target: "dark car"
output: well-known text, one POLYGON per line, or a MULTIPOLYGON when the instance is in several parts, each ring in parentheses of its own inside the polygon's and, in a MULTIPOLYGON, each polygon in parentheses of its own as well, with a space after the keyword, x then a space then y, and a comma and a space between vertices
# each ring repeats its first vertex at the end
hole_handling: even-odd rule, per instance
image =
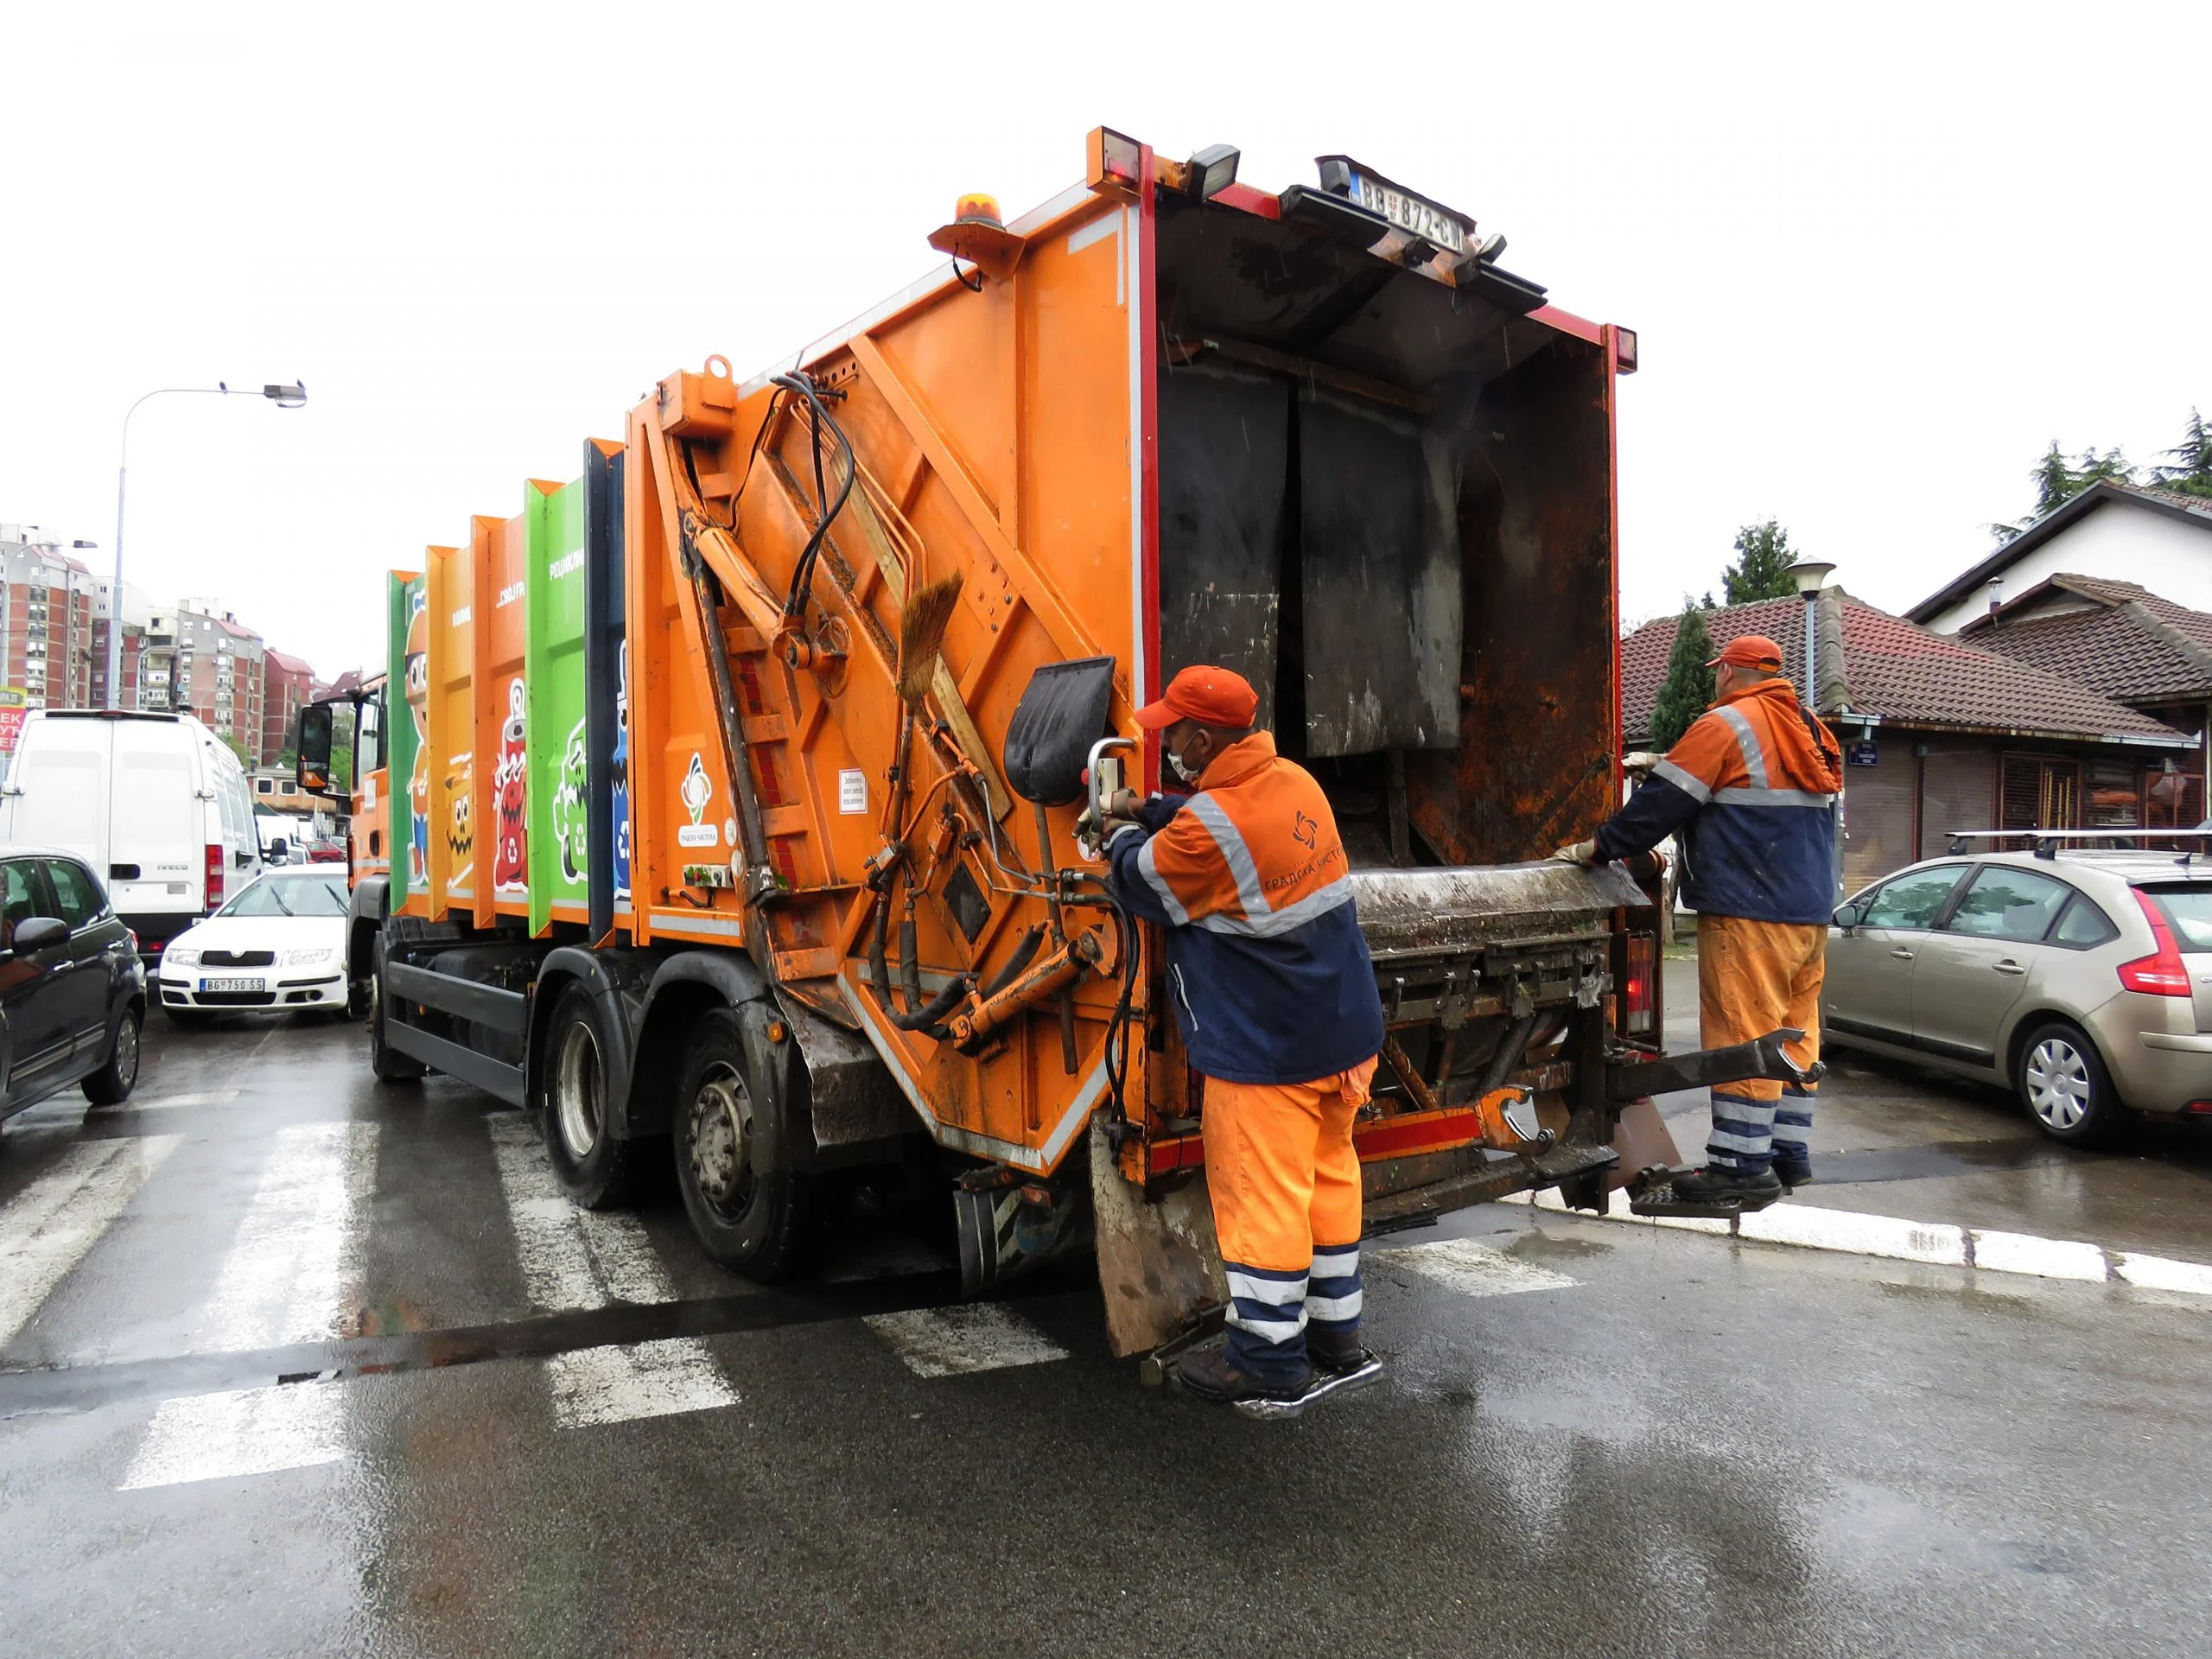
POLYGON ((0 849, 0 1118, 14 1114, 77 1082, 95 1104, 117 1104, 128 1097, 137 1078, 145 1000, 144 974, 132 932, 116 917, 103 886, 86 864, 68 852, 16 847, 0 849))

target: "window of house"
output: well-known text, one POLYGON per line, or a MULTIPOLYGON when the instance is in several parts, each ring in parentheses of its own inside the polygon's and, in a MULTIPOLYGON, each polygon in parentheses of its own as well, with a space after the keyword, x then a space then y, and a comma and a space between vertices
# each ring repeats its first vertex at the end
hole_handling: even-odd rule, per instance
POLYGON ((2083 772, 2080 761, 2059 758, 2007 753, 2001 758, 2000 828, 2008 830, 2080 828, 2083 826, 2083 772))

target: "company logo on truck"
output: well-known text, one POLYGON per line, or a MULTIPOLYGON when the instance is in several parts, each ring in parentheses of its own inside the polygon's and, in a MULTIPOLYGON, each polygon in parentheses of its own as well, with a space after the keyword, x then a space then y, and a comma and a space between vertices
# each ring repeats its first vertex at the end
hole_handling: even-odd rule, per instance
POLYGON ((695 750, 677 793, 690 815, 691 823, 678 829, 677 839, 679 845, 687 848, 711 848, 719 844, 719 826, 702 821, 714 790, 704 768, 701 753, 695 750))

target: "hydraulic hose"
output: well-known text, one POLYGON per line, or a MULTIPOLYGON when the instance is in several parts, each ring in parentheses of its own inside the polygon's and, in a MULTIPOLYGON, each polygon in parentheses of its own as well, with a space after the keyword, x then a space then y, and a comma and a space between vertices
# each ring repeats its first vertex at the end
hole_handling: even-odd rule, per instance
POLYGON ((858 475, 856 454, 842 429, 830 413, 810 377, 797 372, 776 378, 771 384, 802 397, 808 405, 818 523, 795 563, 791 584, 783 611, 787 618, 802 619, 810 595, 811 582, 819 550, 854 489, 858 475), (828 499, 822 469, 821 434, 825 425, 838 445, 845 460, 844 479, 833 503, 828 499))

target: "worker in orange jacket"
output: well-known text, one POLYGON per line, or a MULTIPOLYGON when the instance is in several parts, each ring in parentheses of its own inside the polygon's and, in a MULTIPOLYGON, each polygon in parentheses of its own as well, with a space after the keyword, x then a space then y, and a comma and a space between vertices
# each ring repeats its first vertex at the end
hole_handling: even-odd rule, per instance
POLYGON ((1383 1018, 1370 958, 1357 920, 1345 854, 1327 798, 1309 772, 1277 754, 1272 735, 1254 727, 1259 700, 1248 681, 1225 668, 1192 665, 1177 673, 1160 700, 1138 711, 1139 723, 1160 733, 1166 770, 1195 793, 1139 800, 1126 791, 1111 804, 1106 849, 1114 893, 1132 912, 1167 928, 1166 989, 1192 1065, 1205 1079, 1202 1112, 1206 1174, 1230 1298, 1226 1346, 1189 1352, 1178 1362, 1178 1379, 1196 1395, 1218 1401, 1297 1398, 1324 1371, 1351 1370, 1366 1361, 1360 1338, 1361 1175, 1351 1129, 1369 1090, 1383 1038, 1383 1018))
MULTIPOLYGON (((1759 635, 1731 639, 1714 659, 1716 699, 1593 838, 1561 849, 1556 856, 1581 863, 1625 859, 1675 834, 1681 854, 1683 899, 1697 912, 1701 1043, 1708 1048, 1741 1044, 1786 1026, 1805 1033, 1786 1050, 1800 1069, 1817 1062, 1826 938, 1836 899, 1835 815, 1842 759, 1834 737, 1797 700, 1777 642, 1759 635)), ((1714 1086, 1707 1168, 1675 1182, 1676 1194, 1696 1202, 1733 1198, 1762 1204, 1811 1179, 1808 1143, 1815 1085, 1757 1080, 1714 1086)))

